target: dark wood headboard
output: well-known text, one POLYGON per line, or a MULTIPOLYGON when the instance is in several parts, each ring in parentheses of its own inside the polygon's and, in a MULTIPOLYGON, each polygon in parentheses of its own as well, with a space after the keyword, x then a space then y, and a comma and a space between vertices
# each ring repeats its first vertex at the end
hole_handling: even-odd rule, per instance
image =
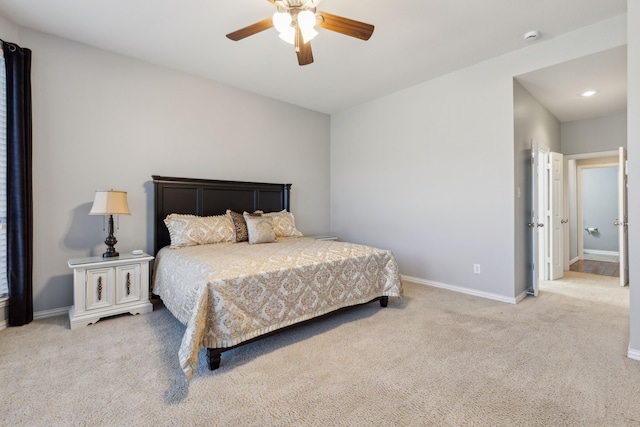
POLYGON ((155 205, 154 210, 154 255, 162 248, 170 244, 170 238, 164 220, 170 213, 190 214, 204 216, 225 214, 228 208, 237 212, 261 210, 268 212, 290 210, 290 192, 291 184, 279 184, 197 179, 168 177, 153 175, 155 205))

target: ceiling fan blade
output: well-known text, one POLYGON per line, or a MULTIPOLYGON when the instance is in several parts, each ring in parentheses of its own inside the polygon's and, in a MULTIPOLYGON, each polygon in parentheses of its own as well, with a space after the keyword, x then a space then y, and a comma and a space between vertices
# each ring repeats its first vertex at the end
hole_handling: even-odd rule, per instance
POLYGON ((299 65, 302 66, 307 65, 313 63, 313 56, 310 42, 304 43, 303 37, 299 27, 296 27, 295 42, 295 47, 299 65))
POLYGON ((317 26, 321 28, 364 40, 368 40, 371 36, 374 30, 374 26, 372 25, 324 12, 319 12, 316 14, 322 18, 318 20, 317 26))
POLYGON ((273 27, 272 17, 270 17, 263 20, 238 30, 233 32, 226 35, 226 37, 234 41, 238 41, 247 37, 258 33, 273 27))
POLYGON ((314 62, 311 46, 309 41, 305 44, 303 44, 297 52, 298 62, 300 66, 308 65, 314 62))

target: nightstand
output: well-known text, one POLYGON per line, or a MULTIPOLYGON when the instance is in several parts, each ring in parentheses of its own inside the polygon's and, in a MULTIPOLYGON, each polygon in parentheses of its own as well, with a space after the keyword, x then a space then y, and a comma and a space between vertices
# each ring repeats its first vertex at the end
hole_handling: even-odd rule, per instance
POLYGON ((126 254, 111 258, 95 257, 68 259, 68 266, 74 270, 74 304, 69 311, 70 329, 95 323, 101 318, 123 313, 140 314, 152 312, 153 307, 149 300, 149 263, 154 257, 144 253, 140 255, 126 254))

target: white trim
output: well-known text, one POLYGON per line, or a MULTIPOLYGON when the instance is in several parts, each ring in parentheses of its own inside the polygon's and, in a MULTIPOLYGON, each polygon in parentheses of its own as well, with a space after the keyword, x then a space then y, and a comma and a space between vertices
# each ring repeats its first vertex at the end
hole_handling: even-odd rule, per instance
POLYGON ((2 297, 4 298, 0 298, 0 331, 6 329, 8 326, 8 297, 2 297))
POLYGON ((526 291, 515 298, 506 297, 502 295, 480 291, 463 287, 441 283, 404 275, 402 275, 402 280, 418 284, 439 288, 461 293, 480 297, 498 301, 513 304, 515 304, 526 297, 526 291))
POLYGON ((619 256, 619 252, 617 251, 594 250, 590 249, 585 249, 582 251, 586 254, 600 255, 611 256, 619 256))
POLYGON ((580 261, 580 258, 578 257, 576 257, 571 260, 570 261, 569 265, 571 265, 575 263, 576 262, 580 261))
POLYGON ((42 319, 56 316, 64 314, 68 314, 71 307, 69 306, 70 307, 56 308, 58 309, 47 310, 36 312, 34 312, 34 320, 38 319, 42 319))
POLYGON ((516 304, 523 300, 529 293, 526 291, 523 292, 515 297, 515 304, 516 304))
MULTIPOLYGON (((61 315, 68 314, 70 307, 59 308, 50 310, 46 310, 37 312, 34 312, 34 320, 47 318, 56 316, 61 315)), ((4 320, 0 321, 0 331, 8 327, 8 309, 7 311, 8 303, 8 298, 0 300, 0 310, 4 310, 4 320)))
POLYGON ((571 159, 579 160, 584 159, 600 158, 607 157, 617 157, 619 154, 618 150, 612 150, 608 151, 597 152, 577 154, 568 155, 564 155, 564 159, 570 160, 571 159))
POLYGON ((634 349, 633 349, 629 347, 628 350, 627 357, 634 360, 640 361, 640 350, 634 349))

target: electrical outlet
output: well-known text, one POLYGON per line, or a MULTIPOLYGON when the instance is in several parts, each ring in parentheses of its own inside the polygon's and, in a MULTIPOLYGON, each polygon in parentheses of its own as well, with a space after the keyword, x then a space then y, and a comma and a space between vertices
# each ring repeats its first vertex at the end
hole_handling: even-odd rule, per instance
POLYGON ((474 273, 476 274, 480 274, 481 272, 480 264, 474 264, 473 269, 474 267, 474 273))

